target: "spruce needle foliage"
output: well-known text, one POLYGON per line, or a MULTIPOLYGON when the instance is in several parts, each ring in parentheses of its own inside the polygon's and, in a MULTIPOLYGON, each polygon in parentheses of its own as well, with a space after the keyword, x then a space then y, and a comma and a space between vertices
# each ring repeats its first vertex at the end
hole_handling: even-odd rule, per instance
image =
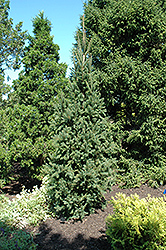
MULTIPOLYGON (((132 1, 128 0, 90 0, 85 2, 84 7, 84 11, 85 19, 84 23, 88 40, 92 40, 90 51, 92 54, 92 65, 98 89, 104 99, 108 114, 114 121, 122 124, 121 131, 123 135, 122 142, 122 150, 119 162, 120 168, 124 170, 125 181, 127 186, 134 186, 141 182, 138 176, 142 176, 142 182, 147 181, 152 185, 164 184, 166 181, 166 150, 165 137, 166 98, 165 94, 166 84, 166 69, 165 65, 166 59, 166 22, 165 1, 135 0, 132 1), (129 175, 133 175, 132 180, 130 178, 126 181, 129 175)), ((80 25, 83 26, 82 20, 80 25)))
POLYGON ((114 126, 106 116, 106 110, 103 102, 93 82, 91 64, 91 58, 88 52, 85 32, 83 29, 83 36, 78 38, 80 43, 74 52, 74 58, 76 58, 74 70, 73 79, 68 88, 68 93, 66 97, 63 93, 55 106, 55 120, 52 126, 52 130, 55 135, 52 140, 55 151, 50 157, 46 169, 48 176, 48 192, 50 205, 57 216, 69 219, 81 219, 86 215, 95 211, 95 208, 102 207, 105 205, 103 193, 106 189, 110 188, 115 176, 114 170, 118 167, 116 157, 118 151, 118 147, 112 136, 112 130, 114 126), (82 86, 79 85, 82 80, 82 86))

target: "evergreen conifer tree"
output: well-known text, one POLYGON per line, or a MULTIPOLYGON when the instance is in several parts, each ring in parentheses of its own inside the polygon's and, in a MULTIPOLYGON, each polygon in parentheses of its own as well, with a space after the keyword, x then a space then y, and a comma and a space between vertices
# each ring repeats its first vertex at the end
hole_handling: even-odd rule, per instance
POLYGON ((104 103, 96 89, 95 85, 93 81, 91 63, 91 58, 88 52, 88 46, 86 39, 85 31, 83 28, 83 37, 79 38, 79 44, 74 53, 75 62, 73 75, 76 79, 69 85, 67 97, 62 93, 61 97, 55 105, 55 117, 52 129, 55 135, 52 140, 56 152, 51 155, 46 167, 46 171, 48 175, 48 192, 50 204, 56 215, 67 219, 72 218, 82 219, 85 215, 94 212, 94 209, 105 204, 103 193, 106 189, 110 188, 114 180, 115 175, 114 171, 117 167, 116 155, 118 151, 118 147, 112 135, 112 130, 115 126, 107 118, 104 103), (81 81, 84 88, 80 87, 81 81))
MULTIPOLYGON (((85 24, 88 40, 93 38, 90 52, 92 53, 92 65, 99 91, 104 99, 108 113, 114 121, 122 122, 123 127, 124 137, 122 143, 123 152, 120 163, 126 174, 126 183, 132 184, 130 176, 142 176, 142 182, 146 180, 153 184, 166 182, 166 148, 165 139, 166 129, 165 125, 166 111, 166 96, 165 92, 166 64, 166 22, 165 1, 135 0, 89 0, 84 4, 85 24)), ((139 177, 136 184, 140 185, 139 177)))
POLYGON ((33 19, 33 30, 34 36, 29 36, 29 45, 25 48, 24 56, 22 61, 23 65, 23 69, 20 73, 18 79, 13 82, 14 91, 11 95, 12 104, 6 111, 9 118, 6 122, 7 127, 6 136, 6 142, 7 152, 5 161, 8 167, 17 166, 24 167, 30 174, 38 172, 48 152, 48 147, 50 135, 49 122, 54 111, 54 107, 53 107, 59 89, 63 88, 67 81, 65 77, 67 67, 66 64, 58 63, 59 59, 59 53, 58 55, 59 46, 53 42, 53 36, 50 35, 51 29, 51 24, 49 20, 44 17, 44 13, 42 12, 33 19))

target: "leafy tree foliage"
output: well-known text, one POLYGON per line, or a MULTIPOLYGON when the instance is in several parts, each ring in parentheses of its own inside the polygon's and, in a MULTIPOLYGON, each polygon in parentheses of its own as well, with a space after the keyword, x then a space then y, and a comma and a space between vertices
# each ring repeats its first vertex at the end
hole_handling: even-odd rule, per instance
POLYGON ((119 147, 114 139, 112 130, 117 128, 110 122, 106 116, 106 111, 103 100, 100 95, 96 90, 91 70, 91 58, 88 53, 88 45, 86 40, 85 31, 83 31, 83 39, 79 39, 79 44, 74 52, 75 64, 73 75, 73 82, 69 84, 67 98, 63 93, 59 100, 55 106, 55 117, 52 125, 52 129, 55 135, 52 140, 55 150, 51 156, 46 167, 46 171, 48 175, 48 181, 47 186, 50 204, 56 215, 67 219, 72 218, 82 219, 86 214, 93 212, 96 207, 104 206, 105 202, 103 192, 110 187, 113 182, 115 175, 114 171, 117 167, 117 162, 116 157, 118 153, 119 147))
POLYGON ((22 27, 22 23, 21 22, 17 24, 15 28, 13 26, 13 21, 9 16, 9 9, 10 11, 9 3, 11 3, 7 0, 0 0, 0 26, 1 24, 0 33, 0 104, 2 104, 2 95, 7 93, 8 91, 8 87, 4 82, 4 71, 6 67, 10 68, 12 67, 15 69, 19 67, 20 63, 20 57, 23 53, 23 49, 26 36, 26 32, 21 31, 22 27))
POLYGON ((10 167, 17 166, 25 168, 31 174, 38 171, 43 163, 48 152, 50 135, 49 122, 54 111, 54 107, 53 107, 59 89, 62 88, 67 81, 65 77, 66 69, 66 65, 62 63, 58 63, 59 58, 58 49, 59 51, 59 46, 53 42, 53 36, 50 35, 51 29, 51 24, 49 20, 44 17, 44 13, 42 12, 33 19, 33 28, 34 37, 29 35, 29 43, 24 52, 24 56, 22 61, 24 69, 20 72, 18 80, 13 81, 14 92, 11 95, 11 106, 7 109, 6 113, 9 117, 7 121, 6 136, 5 138, 6 142, 7 152, 5 160, 6 164, 10 167))
MULTIPOLYGON (((7 101, 3 99, 3 95, 7 94, 11 87, 4 82, 5 76, 5 69, 10 68, 16 69, 19 68, 20 64, 20 58, 22 57, 23 53, 24 44, 26 37, 26 32, 22 32, 22 24, 21 22, 16 25, 16 27, 13 26, 13 20, 9 17, 9 13, 10 9, 9 4, 10 2, 6 0, 0 0, 0 169, 4 168, 5 170, 6 166, 3 160, 4 160, 6 152, 6 150, 4 147, 5 141, 5 137, 6 125, 7 117, 5 113, 5 109, 7 105, 7 101)), ((0 172, 1 174, 1 169, 0 172)), ((0 178, 2 177, 1 175, 0 178)))
POLYGON ((89 0, 84 4, 85 24, 88 39, 93 38, 91 48, 93 69, 95 73, 95 80, 98 84, 98 89, 105 101, 108 113, 114 121, 120 121, 123 125, 123 130, 125 135, 123 139, 123 152, 119 165, 126 171, 126 176, 135 169, 135 174, 143 171, 144 180, 150 179, 153 184, 166 182, 166 167, 165 120, 166 105, 165 86, 165 79, 166 75, 165 66, 166 59, 165 55, 166 47, 166 22, 165 1, 153 1, 145 0, 141 1, 135 0, 131 1, 101 0, 89 0))

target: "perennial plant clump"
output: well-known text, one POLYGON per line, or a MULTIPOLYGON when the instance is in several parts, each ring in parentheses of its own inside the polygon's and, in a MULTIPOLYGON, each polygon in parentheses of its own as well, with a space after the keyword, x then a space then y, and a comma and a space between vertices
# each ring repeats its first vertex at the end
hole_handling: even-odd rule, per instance
POLYGON ((27 190, 23 189, 21 193, 16 196, 16 198, 11 201, 6 197, 4 195, 0 195, 0 221, 2 221, 7 224, 11 226, 15 226, 20 228, 24 228, 28 225, 37 225, 39 222, 44 220, 50 216, 50 215, 46 201, 46 191, 44 183, 39 189, 36 185, 36 187, 31 192, 27 190))
POLYGON ((24 230, 16 228, 12 226, 10 226, 5 223, 1 221, 0 222, 0 249, 5 250, 36 250, 36 245, 33 241, 33 237, 28 233, 24 230))

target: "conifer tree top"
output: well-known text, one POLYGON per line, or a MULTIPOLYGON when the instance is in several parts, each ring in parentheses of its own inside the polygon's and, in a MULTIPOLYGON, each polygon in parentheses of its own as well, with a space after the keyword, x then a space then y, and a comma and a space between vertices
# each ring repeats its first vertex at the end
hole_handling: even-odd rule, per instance
POLYGON ((38 16, 37 15, 34 19, 33 17, 33 28, 34 26, 33 32, 35 36, 43 34, 43 33, 47 33, 47 34, 51 32, 51 23, 47 18, 46 16, 44 19, 44 13, 43 11, 39 13, 38 16))
POLYGON ((19 94, 19 102, 28 105, 40 106, 39 103, 42 106, 46 106, 46 101, 50 102, 50 98, 51 99, 55 97, 59 88, 61 88, 64 83, 64 79, 66 70, 66 65, 62 63, 58 63, 59 59, 59 46, 53 42, 53 36, 50 35, 51 30, 51 22, 44 16, 44 12, 40 12, 32 21, 33 29, 34 36, 29 35, 28 39, 29 43, 24 52, 24 57, 22 61, 23 65, 23 70, 20 72, 18 80, 14 81, 14 87, 15 93, 19 94))

